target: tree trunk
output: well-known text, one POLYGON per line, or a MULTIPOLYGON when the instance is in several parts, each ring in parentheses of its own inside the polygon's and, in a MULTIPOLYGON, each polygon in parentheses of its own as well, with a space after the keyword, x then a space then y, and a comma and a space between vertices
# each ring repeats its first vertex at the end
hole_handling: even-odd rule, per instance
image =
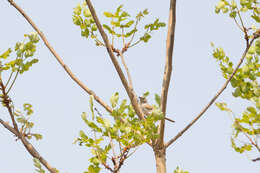
POLYGON ((166 173, 166 155, 165 148, 159 149, 155 149, 154 147, 154 152, 156 163, 156 173, 166 173))

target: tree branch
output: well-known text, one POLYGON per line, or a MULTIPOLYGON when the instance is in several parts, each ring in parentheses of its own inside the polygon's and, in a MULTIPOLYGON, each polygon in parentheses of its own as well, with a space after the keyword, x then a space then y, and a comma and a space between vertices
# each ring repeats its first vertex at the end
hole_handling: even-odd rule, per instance
POLYGON ((12 127, 7 123, 0 119, 0 123, 7 129, 18 137, 22 142, 26 149, 33 157, 38 159, 51 173, 57 173, 55 168, 52 167, 38 152, 29 141, 25 138, 24 137, 22 133, 20 133, 19 129, 14 117, 12 107, 11 109, 10 103, 11 101, 7 95, 5 89, 4 85, 0 77, 0 84, 1 86, 3 103, 6 107, 10 116, 14 127, 12 127))
POLYGON ((0 122, 5 128, 11 132, 16 136, 18 137, 18 134, 14 128, 9 125, 9 123, 4 121, 0 118, 0 122))
POLYGON ((121 59, 123 65, 126 71, 128 77, 129 87, 132 91, 133 89, 133 85, 131 76, 129 70, 127 66, 122 52, 120 51, 119 50, 119 55, 121 59))
MULTIPOLYGON (((161 95, 161 109, 165 117, 166 115, 167 99, 171 76, 172 70, 172 61, 174 42, 175 35, 176 15, 176 0, 171 0, 170 2, 170 6, 168 24, 168 31, 166 45, 166 58, 164 75, 163 80, 161 95)), ((165 120, 166 119, 162 119, 160 122, 159 130, 160 130, 158 142, 157 142, 161 147, 163 144, 164 140, 165 120)))
POLYGON ((182 130, 173 138, 168 142, 167 142, 165 146, 166 148, 170 146, 173 143, 180 137, 196 122, 208 109, 215 101, 221 94, 224 91, 231 80, 236 73, 239 68, 243 62, 249 49, 253 43, 256 38, 260 36, 257 35, 254 35, 253 39, 251 40, 249 44, 247 44, 246 48, 238 64, 231 75, 230 76, 226 81, 222 87, 210 101, 202 110, 186 127, 182 130))
POLYGON ((94 20, 101 35, 106 47, 107 51, 114 66, 117 72, 124 87, 130 99, 134 109, 136 113, 140 119, 144 120, 144 115, 142 111, 138 102, 138 100, 133 90, 129 87, 128 83, 120 66, 113 52, 111 45, 105 32, 104 31, 102 26, 97 16, 94 8, 90 0, 85 0, 91 13, 94 20))
POLYGON ((90 95, 93 95, 94 99, 109 112, 111 113, 112 112, 112 108, 108 105, 91 90, 78 79, 72 72, 69 68, 63 61, 62 59, 58 54, 53 48, 50 44, 47 39, 44 35, 32 20, 24 11, 24 10, 17 5, 13 0, 8 0, 8 1, 12 6, 18 10, 20 14, 24 16, 24 17, 27 21, 34 29, 39 35, 43 41, 46 46, 50 51, 59 63, 64 69, 71 78, 75 82, 85 91, 90 95))

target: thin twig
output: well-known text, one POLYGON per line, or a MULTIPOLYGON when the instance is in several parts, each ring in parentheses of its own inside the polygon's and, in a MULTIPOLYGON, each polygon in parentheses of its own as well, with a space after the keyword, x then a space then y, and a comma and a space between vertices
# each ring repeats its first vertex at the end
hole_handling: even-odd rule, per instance
POLYGON ((9 93, 15 82, 20 71, 20 67, 19 67, 12 82, 9 88, 6 93, 7 95, 9 93))
POLYGON ((108 134, 108 135, 110 139, 110 144, 112 149, 113 157, 115 158, 116 164, 117 166, 117 161, 116 156, 115 147, 113 143, 113 142, 112 138, 109 131, 108 134))
POLYGON ((136 152, 138 148, 136 147, 132 153, 131 151, 130 155, 129 153, 126 158, 128 158, 136 152))
MULTIPOLYGON (((170 7, 168 23, 168 31, 166 45, 166 59, 164 73, 163 81, 162 85, 161 98, 161 109, 165 118, 166 115, 167 99, 171 76, 172 70, 172 60, 174 43, 175 35, 176 15, 176 0, 171 0, 170 3, 170 7)), ((164 143, 164 137, 165 123, 165 119, 162 119, 160 122, 159 131, 159 135, 158 142, 157 142, 161 147, 164 143)))
POLYGON ((239 24, 236 19, 237 18, 233 18, 236 24, 243 33, 244 31, 244 30, 239 24))
POLYGON ((243 30, 244 28, 245 30, 245 27, 239 10, 236 6, 238 14, 243 30))
POLYGON ((170 146, 173 143, 180 137, 196 122, 208 109, 215 101, 221 94, 224 91, 231 80, 236 73, 239 68, 243 62, 249 49, 253 43, 257 36, 254 36, 254 37, 247 46, 238 64, 231 75, 230 76, 226 81, 222 87, 210 101, 202 110, 186 127, 182 130, 173 138, 165 144, 165 146, 166 148, 170 146))
MULTIPOLYGON (((255 146, 255 147, 258 151, 259 153, 260 151, 260 149, 256 142, 253 141, 247 133, 243 131, 243 127, 239 124, 240 123, 236 121, 238 120, 235 120, 235 124, 238 125, 242 132, 248 139, 253 146, 255 146)), ((254 132, 254 129, 251 130, 254 132)))
POLYGON ((143 120, 145 119, 142 111, 138 102, 138 100, 133 90, 131 90, 126 79, 122 70, 114 54, 110 43, 109 42, 108 38, 97 16, 94 8, 90 0, 85 0, 91 13, 94 20, 101 35, 106 46, 107 51, 114 66, 117 72, 124 87, 130 99, 134 109, 139 118, 143 120))
POLYGON ((128 78, 129 87, 133 92, 133 85, 131 76, 128 68, 126 64, 125 59, 121 51, 119 51, 119 54, 123 65, 126 71, 128 78))
POLYGON ((122 36, 123 46, 124 48, 126 44, 125 43, 124 30, 124 28, 122 28, 122 36))
POLYGON ((9 3, 20 12, 20 14, 24 16, 24 17, 27 21, 41 37, 43 41, 46 46, 50 51, 59 63, 64 69, 71 78, 84 90, 90 95, 93 95, 94 99, 109 112, 111 113, 112 112, 112 108, 108 105, 91 90, 78 79, 72 72, 69 68, 63 61, 56 51, 53 48, 50 44, 47 39, 44 35, 36 25, 31 19, 24 11, 24 10, 17 5, 13 0, 8 0, 9 3))
MULTIPOLYGON (((131 47, 131 44, 135 36, 136 32, 134 32, 129 42, 128 41, 129 47, 131 47)), ((138 19, 135 24, 134 29, 136 29, 139 22, 138 19)))
POLYGON ((12 71, 5 85, 5 87, 7 87, 11 79, 14 72, 15 71, 12 71))

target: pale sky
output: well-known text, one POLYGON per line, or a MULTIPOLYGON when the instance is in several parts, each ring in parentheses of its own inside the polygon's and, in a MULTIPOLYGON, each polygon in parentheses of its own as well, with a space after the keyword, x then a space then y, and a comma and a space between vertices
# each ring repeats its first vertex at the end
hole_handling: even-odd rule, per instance
MULTIPOLYGON (((210 46, 211 40, 217 46, 223 47, 226 53, 237 63, 244 49, 243 35, 238 29, 233 21, 227 16, 214 14, 214 8, 217 0, 209 1, 178 1, 175 45, 173 59, 173 73, 169 91, 167 115, 177 122, 173 124, 167 124, 166 135, 167 140, 174 136, 198 114, 209 101, 224 82, 216 61, 211 57, 212 50, 210 46)), ((72 81, 41 41, 38 45, 36 57, 40 60, 30 71, 19 77, 11 95, 16 106, 22 109, 22 104, 28 102, 32 104, 35 112, 32 119, 35 124, 34 132, 43 133, 43 139, 39 142, 31 141, 45 159, 52 165, 62 172, 73 173, 81 173, 88 169, 88 160, 91 155, 88 149, 71 143, 77 137, 80 130, 88 131, 81 118, 81 112, 89 112, 88 94, 72 81)), ((72 12, 77 3, 82 1, 36 1, 30 0, 24 1, 18 0, 16 1, 35 22, 64 61, 82 81, 108 103, 111 95, 118 90, 122 99, 126 95, 105 48, 96 47, 93 41, 81 37, 79 28, 72 23, 72 12)), ((178 166, 192 173, 221 173, 233 172, 240 173, 258 173, 260 169, 260 163, 251 162, 248 155, 240 155, 231 148, 230 140, 232 122, 227 114, 212 106, 198 122, 175 143, 167 151, 167 169, 169 173, 178 166)), ((146 91, 150 91, 151 95, 148 99, 152 101, 154 93, 160 93, 165 56, 166 27, 158 32, 154 33, 148 44, 141 44, 129 50, 125 55, 133 79, 134 87, 139 96, 146 91)), ((31 157, 20 142, 16 142, 12 134, 1 126, 0 131, 0 165, 2 173, 27 173, 34 172, 33 162, 31 157)), ((20 14, 5 0, 0 2, 0 54, 7 49, 14 46, 16 42, 23 40, 23 35, 34 31, 20 14)), ((167 22, 169 1, 133 0, 109 1, 95 0, 94 5, 102 23, 106 21, 102 14, 105 11, 115 10, 118 5, 124 4, 124 9, 134 16, 147 7, 151 14, 143 21, 148 24, 158 17, 162 21, 167 22)), ((136 153, 127 160, 122 168, 121 173, 144 172, 155 173, 155 164, 152 150, 147 144, 138 149, 136 153)), ((240 114, 246 107, 245 103, 231 97, 232 90, 229 86, 217 101, 227 101, 235 113, 240 114)), ((8 114, 1 108, 1 118, 6 121, 10 121, 8 114)), ((106 113, 103 109, 99 108, 101 112, 106 113)), ((104 168, 101 172, 107 172, 104 168)))

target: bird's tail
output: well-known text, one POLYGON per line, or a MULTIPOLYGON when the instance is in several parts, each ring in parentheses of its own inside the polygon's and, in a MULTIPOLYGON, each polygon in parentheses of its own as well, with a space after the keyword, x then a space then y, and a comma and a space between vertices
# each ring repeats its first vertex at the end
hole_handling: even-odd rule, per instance
POLYGON ((175 121, 169 118, 165 117, 165 119, 173 123, 175 122, 175 121))

